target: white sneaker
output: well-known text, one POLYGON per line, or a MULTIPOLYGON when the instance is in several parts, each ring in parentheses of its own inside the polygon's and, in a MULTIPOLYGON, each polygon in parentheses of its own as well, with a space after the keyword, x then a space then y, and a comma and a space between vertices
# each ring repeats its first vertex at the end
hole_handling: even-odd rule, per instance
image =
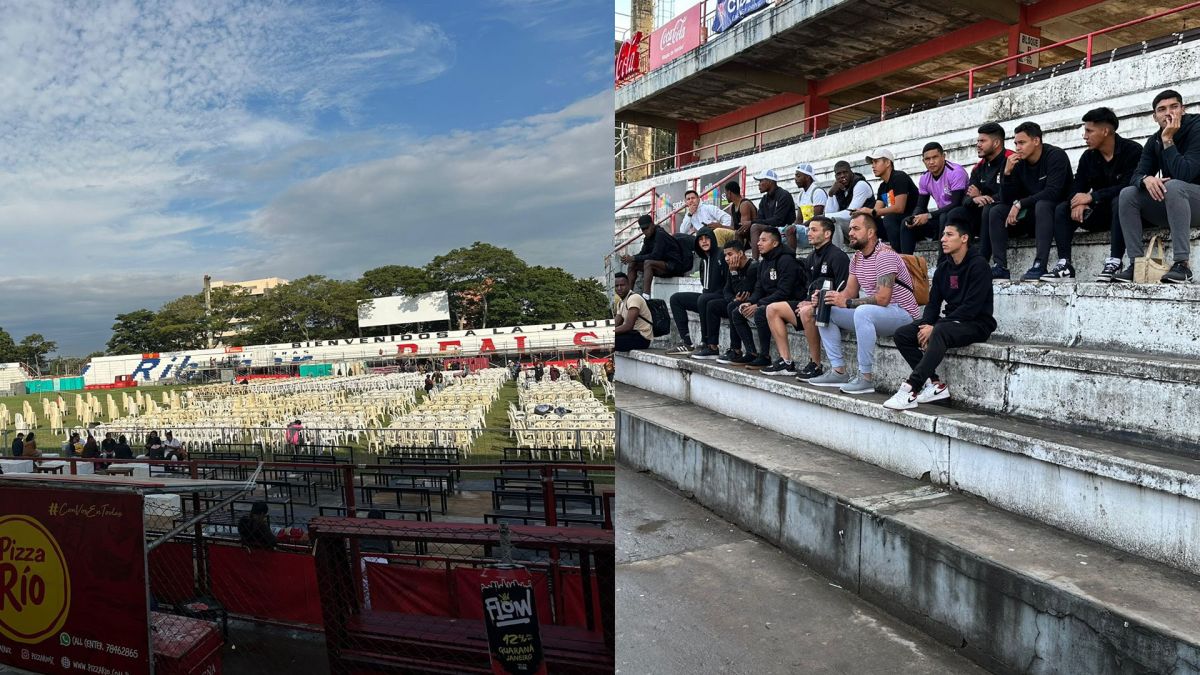
POLYGON ((916 399, 917 403, 928 403, 939 400, 950 399, 950 393, 947 385, 943 382, 934 383, 930 380, 927 380, 921 391, 917 394, 916 399))
POLYGON ((911 385, 906 382, 901 385, 898 391, 883 404, 885 408, 896 410, 903 410, 916 408, 918 404, 918 395, 913 392, 911 385))

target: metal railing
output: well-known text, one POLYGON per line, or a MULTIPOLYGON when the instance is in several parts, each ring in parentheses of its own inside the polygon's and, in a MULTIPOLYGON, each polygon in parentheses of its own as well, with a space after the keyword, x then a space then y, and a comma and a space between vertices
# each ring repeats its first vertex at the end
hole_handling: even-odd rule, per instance
MULTIPOLYGON (((690 179, 691 188, 701 194, 706 194, 715 188, 719 188, 735 177, 740 177, 740 182, 743 194, 745 190, 746 176, 747 171, 745 166, 736 169, 709 184, 702 191, 698 186, 699 177, 690 179)), ((660 225, 670 219, 670 234, 675 234, 677 230, 675 216, 686 207, 681 204, 665 216, 655 221, 655 225, 660 225)), ((639 232, 612 249, 606 259, 622 250, 642 237, 643 233, 639 232)), ((618 237, 637 223, 634 221, 616 232, 614 238, 618 237)), ((627 208, 636 198, 621 207, 617 211, 627 208)), ((645 196, 645 191, 638 196, 645 196)))
POLYGON ((629 172, 644 169, 651 173, 653 165, 664 162, 677 162, 680 158, 712 150, 714 162, 720 158, 719 146, 744 142, 753 138, 753 147, 756 152, 763 150, 763 136, 799 125, 812 125, 814 138, 820 134, 815 125, 820 118, 828 119, 836 113, 878 103, 880 122, 887 118, 887 99, 913 91, 960 78, 967 78, 967 100, 974 98, 976 90, 975 77, 978 72, 1006 65, 1011 62, 1082 41, 1087 42, 1082 68, 1090 68, 1093 64, 1095 38, 1116 31, 1156 20, 1200 7, 1200 1, 1194 1, 1180 6, 1100 29, 1034 49, 1009 56, 897 90, 875 96, 766 129, 747 134, 622 169, 620 173, 620 182, 629 172))

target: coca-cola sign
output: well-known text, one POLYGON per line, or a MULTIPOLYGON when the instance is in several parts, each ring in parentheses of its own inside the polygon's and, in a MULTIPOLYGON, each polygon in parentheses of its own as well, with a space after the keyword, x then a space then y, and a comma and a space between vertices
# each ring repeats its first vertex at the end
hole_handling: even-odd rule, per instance
POLYGON ((640 30, 623 42, 615 59, 615 83, 619 84, 635 77, 640 74, 640 46, 643 34, 640 30))
POLYGON ((761 9, 768 5, 771 0, 720 0, 717 4, 717 11, 713 21, 712 28, 712 33, 720 33, 730 28, 748 15, 761 9))
POLYGON ((655 69, 699 46, 702 39, 702 4, 697 4, 660 27, 651 34, 650 51, 650 70, 655 69))

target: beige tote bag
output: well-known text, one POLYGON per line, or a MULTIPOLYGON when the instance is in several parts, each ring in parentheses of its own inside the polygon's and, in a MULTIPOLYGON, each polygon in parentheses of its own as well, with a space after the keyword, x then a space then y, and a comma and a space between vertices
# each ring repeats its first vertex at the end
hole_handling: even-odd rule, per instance
POLYGON ((1133 281, 1140 284, 1160 283, 1162 276, 1166 274, 1169 268, 1166 262, 1162 245, 1158 236, 1153 236, 1144 256, 1135 259, 1133 281))

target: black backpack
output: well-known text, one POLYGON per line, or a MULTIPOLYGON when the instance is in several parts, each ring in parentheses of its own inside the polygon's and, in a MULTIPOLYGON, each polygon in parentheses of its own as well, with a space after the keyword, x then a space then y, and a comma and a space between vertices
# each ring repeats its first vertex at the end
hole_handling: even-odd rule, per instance
POLYGON ((679 259, 681 266, 680 275, 690 273, 694 264, 696 236, 688 234, 674 234, 675 243, 678 247, 679 259))
POLYGON ((671 330, 671 321, 667 304, 664 300, 660 299, 645 297, 645 301, 650 311, 651 316, 650 321, 652 328, 653 337, 661 337, 669 334, 671 330))

